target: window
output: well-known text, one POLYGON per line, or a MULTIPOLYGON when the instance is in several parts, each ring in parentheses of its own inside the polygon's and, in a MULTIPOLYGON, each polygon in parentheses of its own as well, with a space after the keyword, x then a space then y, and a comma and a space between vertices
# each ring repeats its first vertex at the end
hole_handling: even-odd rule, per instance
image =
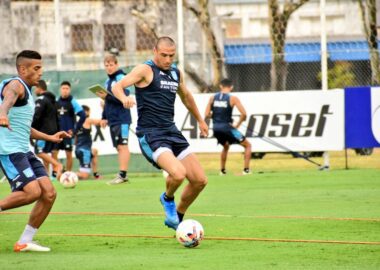
POLYGON ((93 50, 93 25, 91 24, 74 24, 72 25, 71 26, 71 45, 72 51, 77 52, 92 52, 93 50))
POLYGON ((151 50, 154 46, 156 41, 153 34, 149 33, 149 32, 144 30, 143 28, 138 25, 136 25, 136 30, 137 42, 136 47, 137 51, 151 50))
POLYGON ((241 20, 231 19, 227 19, 229 20, 224 20, 225 32, 225 37, 228 38, 238 38, 242 37, 242 31, 241 20))
POLYGON ((104 24, 104 50, 106 51, 110 51, 110 49, 115 48, 116 48, 120 51, 125 51, 126 47, 125 45, 126 43, 125 25, 123 24, 104 24))

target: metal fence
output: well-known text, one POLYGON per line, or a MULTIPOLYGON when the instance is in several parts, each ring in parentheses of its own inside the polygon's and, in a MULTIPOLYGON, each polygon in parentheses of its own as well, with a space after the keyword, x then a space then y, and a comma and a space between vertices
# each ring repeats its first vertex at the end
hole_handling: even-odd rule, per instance
MULTIPOLYGON (((150 58, 155 41, 157 36, 167 35, 177 39, 179 31, 183 28, 184 68, 187 73, 190 88, 196 91, 209 91, 215 84, 215 78, 226 76, 234 79, 236 91, 296 90, 301 89, 321 89, 321 44, 319 36, 321 30, 319 2, 311 0, 298 8, 290 17, 289 22, 275 23, 283 12, 284 1, 279 2, 279 14, 270 15, 269 1, 184 0, 183 23, 178 30, 177 4, 183 1, 171 0, 137 0, 117 1, 103 0, 83 1, 65 0, 43 1, 34 0, 28 1, 0 0, 0 21, 3 37, 0 41, 0 79, 15 73, 14 57, 21 49, 34 49, 40 51, 44 58, 45 76, 54 92, 61 80, 71 80, 80 97, 85 97, 87 91, 79 91, 90 84, 103 82, 106 76, 103 70, 103 58, 106 52, 111 51, 118 54, 121 66, 129 68, 150 58), (273 49, 275 43, 284 45, 280 51, 273 49), (275 68, 273 59, 280 59, 275 68), (199 21, 206 18, 207 25, 203 24, 199 21), (215 63, 222 63, 219 71, 215 63), (207 8, 208 12, 203 12, 202 5, 207 8), (213 36, 207 31, 211 29, 213 36), (204 85, 212 86, 206 89, 204 85)), ((364 1, 361 8, 357 0, 337 1, 330 0, 327 4, 326 23, 327 27, 328 78, 329 88, 339 88, 344 86, 378 84, 378 62, 377 33, 370 23, 375 1, 364 1), (367 29, 362 20, 363 14, 367 22, 367 29)))

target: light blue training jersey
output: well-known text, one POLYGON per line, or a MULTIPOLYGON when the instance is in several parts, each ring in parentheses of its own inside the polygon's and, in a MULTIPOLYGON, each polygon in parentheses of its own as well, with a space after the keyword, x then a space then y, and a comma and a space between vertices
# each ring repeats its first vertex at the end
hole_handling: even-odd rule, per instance
POLYGON ((24 99, 20 103, 20 100, 16 101, 16 104, 9 110, 8 115, 11 130, 4 127, 0 127, 0 155, 8 155, 19 152, 26 153, 30 151, 29 144, 30 139, 31 127, 32 122, 34 113, 34 103, 31 91, 27 85, 22 79, 18 77, 7 79, 0 83, 0 105, 2 104, 3 100, 2 94, 3 90, 8 83, 13 80, 17 80, 21 82, 25 89, 25 95, 24 99))

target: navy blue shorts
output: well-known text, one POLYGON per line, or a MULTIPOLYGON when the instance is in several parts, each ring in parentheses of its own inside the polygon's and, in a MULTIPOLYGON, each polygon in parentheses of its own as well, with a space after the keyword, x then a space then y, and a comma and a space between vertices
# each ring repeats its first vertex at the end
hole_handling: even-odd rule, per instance
POLYGON ((223 129, 214 129, 214 136, 217 140, 219 144, 224 145, 225 145, 227 141, 230 144, 238 144, 242 143, 245 139, 245 136, 238 130, 232 127, 227 127, 223 129))
POLYGON ((48 176, 45 169, 44 165, 39 161, 33 153, 29 151, 30 152, 24 153, 15 153, 8 155, 0 155, 0 162, 1 168, 3 172, 7 178, 10 184, 12 192, 17 191, 23 190, 24 186, 30 182, 42 177, 48 176))
POLYGON ((110 128, 110 131, 113 144, 113 145, 116 149, 118 145, 128 145, 129 131, 129 124, 122 124, 120 125, 111 126, 110 128))
POLYGON ((75 152, 76 157, 79 161, 80 165, 80 171, 89 171, 91 168, 91 161, 93 157, 91 149, 85 148, 78 148, 80 149, 76 149, 75 152))
POLYGON ((60 150, 71 151, 73 150, 73 139, 71 138, 64 138, 61 142, 54 145, 54 149, 56 150, 60 150))
POLYGON ((186 139, 179 130, 175 127, 167 130, 156 130, 148 132, 139 132, 137 134, 141 151, 147 160, 156 167, 160 169, 157 163, 157 160, 160 154, 166 151, 170 151, 180 160, 184 158, 191 153, 189 148, 189 144, 186 139))
POLYGON ((48 141, 40 140, 36 140, 34 147, 34 151, 36 154, 45 153, 51 153, 54 148, 55 144, 55 143, 48 141))

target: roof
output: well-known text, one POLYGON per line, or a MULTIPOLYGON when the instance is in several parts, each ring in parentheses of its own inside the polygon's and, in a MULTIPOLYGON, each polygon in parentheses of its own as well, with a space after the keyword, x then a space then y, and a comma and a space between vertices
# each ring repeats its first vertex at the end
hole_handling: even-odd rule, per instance
MULTIPOLYGON (((271 45, 267 43, 258 43, 254 44, 226 44, 224 47, 224 51, 227 64, 238 64, 261 63, 270 63, 272 54, 271 51, 271 45)), ((344 61, 367 60, 369 59, 369 51, 367 41, 335 41, 327 43, 328 56, 331 61, 344 61)), ((285 60, 288 62, 317 62, 321 61, 321 47, 319 42, 299 43, 294 42, 285 44, 285 60)))

